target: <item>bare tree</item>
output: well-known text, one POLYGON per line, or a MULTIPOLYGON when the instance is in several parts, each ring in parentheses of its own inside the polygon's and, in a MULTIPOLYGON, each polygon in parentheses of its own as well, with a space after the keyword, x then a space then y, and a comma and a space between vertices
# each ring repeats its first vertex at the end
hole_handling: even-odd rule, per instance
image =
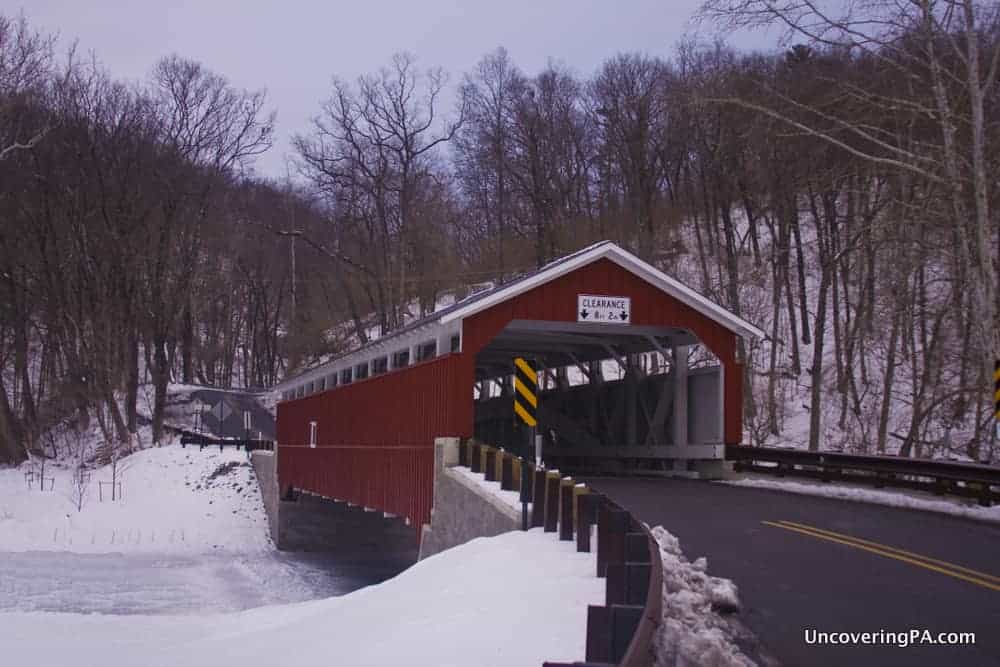
POLYGON ((772 90, 781 106, 731 96, 714 98, 720 103, 731 104, 772 117, 790 128, 830 144, 858 159, 924 179, 940 189, 951 206, 942 221, 957 231, 956 260, 968 274, 962 288, 967 289, 974 357, 979 360, 974 395, 985 396, 993 358, 1000 358, 997 285, 1000 247, 990 205, 996 198, 995 179, 990 179, 987 121, 988 101, 995 95, 1000 57, 1000 9, 996 4, 965 0, 932 0, 822 3, 809 0, 708 0, 701 9, 701 18, 737 27, 779 26, 789 39, 803 39, 811 44, 858 54, 902 83, 889 88, 866 86, 850 81, 827 81, 849 105, 816 106, 772 90), (907 125, 861 122, 856 111, 864 109, 875 115, 890 109, 915 122, 907 125), (911 141, 914 128, 933 126, 933 132, 922 132, 918 142, 911 141))
POLYGON ((476 238, 485 250, 482 259, 495 266, 497 279, 503 281, 509 259, 504 246, 509 243, 515 214, 513 200, 512 165, 517 108, 525 93, 528 83, 503 47, 483 57, 473 73, 467 76, 463 86, 468 118, 456 140, 456 157, 459 179, 469 204, 467 212, 479 219, 481 225, 476 238))
POLYGON ((457 119, 440 121, 439 100, 447 80, 441 69, 418 72, 413 55, 396 54, 390 65, 376 74, 360 77, 354 86, 334 79, 333 96, 324 104, 322 113, 313 120, 313 133, 295 138, 304 173, 328 199, 334 224, 339 228, 335 233, 337 259, 344 255, 365 258, 358 263, 371 268, 365 279, 367 297, 383 331, 398 327, 403 321, 402 308, 411 292, 408 284, 427 275, 431 268, 423 251, 428 230, 426 224, 418 224, 417 204, 434 181, 434 158, 437 148, 454 138, 464 119, 464 105, 460 105, 457 119))
POLYGON ((144 299, 147 307, 146 342, 147 361, 155 389, 153 416, 153 440, 160 443, 171 366, 168 350, 175 335, 175 322, 190 304, 190 293, 202 243, 202 226, 212 209, 212 196, 230 174, 270 146, 274 116, 264 112, 265 93, 237 90, 222 77, 209 71, 195 62, 172 56, 158 62, 153 75, 153 97, 165 152, 157 162, 157 188, 161 197, 155 221, 150 233, 150 244, 146 267, 144 299))

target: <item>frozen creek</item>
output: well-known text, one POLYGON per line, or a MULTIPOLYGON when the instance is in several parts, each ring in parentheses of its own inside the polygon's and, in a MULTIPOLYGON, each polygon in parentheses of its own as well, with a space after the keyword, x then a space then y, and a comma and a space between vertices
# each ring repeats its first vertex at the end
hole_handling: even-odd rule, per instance
POLYGON ((393 576, 397 570, 335 563, 322 554, 289 554, 278 552, 176 554, 122 553, 88 554, 51 551, 25 552, 0 552, 0 612, 25 611, 118 614, 184 614, 240 611, 266 605, 290 603, 342 595, 393 576))

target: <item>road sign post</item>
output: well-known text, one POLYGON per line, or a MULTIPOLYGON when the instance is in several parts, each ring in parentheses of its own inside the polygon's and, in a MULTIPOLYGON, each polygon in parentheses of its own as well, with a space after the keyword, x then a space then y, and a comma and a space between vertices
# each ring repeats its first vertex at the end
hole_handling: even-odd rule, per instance
POLYGON ((1000 359, 996 359, 994 369, 994 405, 995 431, 996 441, 1000 443, 1000 359))
MULTIPOLYGON (((535 468, 541 468, 540 443, 541 436, 537 434, 537 422, 538 390, 537 372, 534 363, 518 356, 514 361, 514 389, 513 406, 515 417, 525 424, 528 428, 528 440, 524 458, 526 463, 533 444, 535 448, 535 468)), ((527 509, 529 482, 530 477, 527 473, 528 465, 522 465, 522 482, 520 499, 522 503, 522 530, 528 530, 528 514, 527 509)))

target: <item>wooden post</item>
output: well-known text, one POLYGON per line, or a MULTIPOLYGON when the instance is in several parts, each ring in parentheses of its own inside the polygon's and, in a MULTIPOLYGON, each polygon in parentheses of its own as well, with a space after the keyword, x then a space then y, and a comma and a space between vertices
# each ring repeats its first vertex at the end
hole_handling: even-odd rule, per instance
POLYGON ((574 518, 573 514, 574 506, 574 488, 575 484, 572 478, 565 478, 561 480, 560 489, 560 508, 559 537, 560 541, 572 541, 574 529, 574 518))
POLYGON ((623 563, 625 556, 625 541, 629 526, 629 514, 623 510, 612 508, 606 505, 598 511, 598 542, 597 565, 597 577, 605 577, 608 563, 623 563))
POLYGON ((533 505, 531 523, 531 527, 540 527, 545 525, 546 495, 546 471, 536 468, 534 474, 532 493, 532 499, 533 505))
POLYGON ((610 607, 590 605, 587 611, 587 623, 585 657, 586 662, 601 663, 611 663, 612 626, 611 611, 610 607))
POLYGON ((546 502, 544 528, 544 532, 556 532, 558 525, 560 482, 560 477, 557 471, 547 472, 545 492, 546 498, 546 502))
POLYGON ((514 490, 513 459, 510 455, 502 451, 499 454, 501 458, 500 461, 500 481, 502 490, 514 490))
POLYGON ((487 447, 485 450, 485 477, 486 481, 497 481, 496 468, 496 457, 497 453, 495 449, 491 447, 487 447))
POLYGON ((597 510, 603 499, 602 495, 591 493, 585 493, 578 497, 577 549, 578 552, 591 552, 591 528, 596 522, 597 510))

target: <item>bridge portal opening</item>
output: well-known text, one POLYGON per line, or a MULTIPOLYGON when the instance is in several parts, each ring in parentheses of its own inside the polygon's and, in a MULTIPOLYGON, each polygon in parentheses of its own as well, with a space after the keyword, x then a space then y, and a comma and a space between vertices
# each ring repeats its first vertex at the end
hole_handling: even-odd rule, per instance
POLYGON ((543 457, 547 463, 569 471, 685 471, 693 461, 722 458, 724 413, 723 366, 707 346, 690 331, 682 327, 530 320, 512 320, 475 355, 474 436, 481 442, 502 446, 518 455, 531 457, 530 430, 514 414, 513 358, 520 357, 533 360, 539 370, 538 434, 543 438, 543 457))

